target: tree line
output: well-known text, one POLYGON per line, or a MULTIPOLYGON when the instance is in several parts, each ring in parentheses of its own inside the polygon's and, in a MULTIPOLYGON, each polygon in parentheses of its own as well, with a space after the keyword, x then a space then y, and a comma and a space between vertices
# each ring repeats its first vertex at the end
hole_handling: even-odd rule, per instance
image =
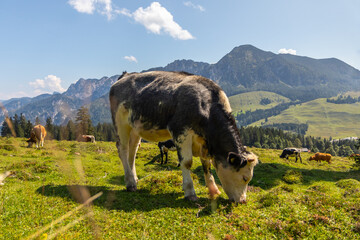
POLYGON ((360 95, 358 98, 354 97, 354 98, 349 95, 346 97, 345 97, 342 95, 339 96, 339 97, 335 99, 327 98, 327 100, 326 101, 330 103, 339 104, 354 104, 352 103, 360 102, 360 95))
MULTIPOLYGON (((242 126, 239 130, 243 144, 252 147, 274 149, 282 149, 288 147, 306 148, 313 152, 323 152, 332 154, 334 156, 348 156, 354 153, 359 153, 360 141, 350 140, 339 140, 335 141, 330 138, 329 139, 317 137, 306 136, 299 131, 297 133, 287 132, 278 128, 251 127, 251 126, 246 127, 242 126)), ((54 125, 50 117, 46 119, 45 127, 47 131, 47 138, 59 140, 67 140, 71 141, 76 140, 81 141, 81 135, 94 135, 97 141, 116 141, 115 131, 112 123, 100 123, 95 126, 92 125, 88 108, 82 107, 77 112, 75 121, 70 120, 67 124, 62 126, 54 125)), ((15 116, 8 119, 10 121, 4 121, 1 131, 1 136, 12 136, 11 127, 16 137, 22 137, 29 138, 33 125, 22 113, 19 117, 16 113, 15 116)), ((308 126, 294 126, 284 124, 284 128, 292 129, 298 127, 305 129, 308 126)), ((35 121, 35 125, 40 123, 38 117, 35 121)))
MULTIPOLYGON (((54 125, 51 117, 48 117, 44 126, 47 132, 47 138, 50 139, 75 141, 73 140, 82 141, 82 135, 94 135, 97 141, 115 141, 115 132, 112 123, 100 123, 93 127, 88 108, 82 107, 77 111, 75 121, 69 120, 66 125, 54 125)), ((19 117, 16 113, 14 116, 9 118, 3 122, 1 130, 1 136, 9 136, 22 137, 29 138, 32 128, 36 125, 40 124, 39 118, 36 118, 34 126, 29 119, 28 121, 22 113, 19 117)))
POLYGON ((354 153, 360 153, 359 147, 360 145, 360 140, 338 140, 336 141, 331 138, 326 138, 307 136, 298 133, 286 132, 280 129, 274 128, 267 128, 252 126, 242 127, 241 126, 240 131, 241 138, 244 145, 252 147, 272 149, 283 149, 289 147, 306 148, 312 152, 318 152, 329 153, 334 156, 348 156, 354 153))
POLYGON ((266 119, 272 116, 278 115, 279 114, 283 111, 287 109, 291 106, 294 105, 302 103, 300 102, 290 102, 286 103, 282 103, 272 108, 268 109, 258 109, 254 111, 249 110, 244 113, 242 112, 233 117, 235 117, 238 127, 245 126, 262 119, 266 119))

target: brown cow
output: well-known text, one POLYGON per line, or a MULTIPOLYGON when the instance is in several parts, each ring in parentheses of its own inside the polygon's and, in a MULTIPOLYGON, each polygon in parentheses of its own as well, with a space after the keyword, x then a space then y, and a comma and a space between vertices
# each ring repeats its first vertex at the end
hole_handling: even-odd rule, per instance
POLYGON ((83 141, 87 142, 96 143, 95 141, 95 137, 92 135, 82 135, 83 141))
POLYGON ((45 128, 41 125, 37 125, 35 126, 34 126, 30 134, 30 138, 27 140, 28 144, 28 147, 32 147, 32 144, 35 143, 37 148, 41 145, 42 148, 43 146, 45 137, 47 133, 46 132, 45 128))
POLYGON ((360 159, 360 154, 356 154, 354 153, 350 155, 349 158, 353 158, 355 161, 359 161, 360 159))
POLYGON ((312 160, 318 161, 317 162, 321 161, 325 161, 329 163, 330 165, 331 161, 331 154, 321 153, 317 152, 317 153, 309 158, 310 162, 312 160))

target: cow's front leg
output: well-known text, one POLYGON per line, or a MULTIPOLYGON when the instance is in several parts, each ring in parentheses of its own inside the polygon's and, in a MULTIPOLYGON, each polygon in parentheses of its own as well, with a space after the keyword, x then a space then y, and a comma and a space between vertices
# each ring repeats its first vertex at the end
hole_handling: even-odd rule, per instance
POLYGON ((198 199, 195 192, 191 175, 191 171, 190 171, 192 164, 192 135, 188 134, 179 137, 175 139, 175 144, 177 148, 178 156, 180 163, 180 167, 182 171, 183 181, 183 190, 185 195, 185 199, 187 199, 191 201, 195 201, 198 199))
POLYGON ((213 176, 211 172, 211 165, 210 160, 201 159, 202 164, 205 178, 205 183, 209 190, 209 194, 211 199, 217 198, 216 197, 216 196, 221 194, 216 184, 213 176))

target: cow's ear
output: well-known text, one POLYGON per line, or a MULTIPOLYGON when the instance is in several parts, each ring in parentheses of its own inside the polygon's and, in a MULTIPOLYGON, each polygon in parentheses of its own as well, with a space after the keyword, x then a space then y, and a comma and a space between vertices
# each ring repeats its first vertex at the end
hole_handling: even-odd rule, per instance
POLYGON ((228 159, 227 159, 230 165, 234 166, 236 168, 241 168, 245 166, 247 162, 247 161, 242 159, 239 154, 232 152, 231 151, 228 155, 228 159))

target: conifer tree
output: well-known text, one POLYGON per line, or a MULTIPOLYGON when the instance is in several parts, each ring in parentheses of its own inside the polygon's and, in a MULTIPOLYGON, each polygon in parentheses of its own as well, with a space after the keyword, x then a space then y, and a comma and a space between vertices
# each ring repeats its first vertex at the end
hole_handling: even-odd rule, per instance
POLYGON ((66 131, 68 134, 66 140, 70 140, 68 141, 75 140, 76 138, 76 127, 72 120, 68 120, 70 121, 68 122, 66 127, 66 131))
POLYGON ((52 119, 53 118, 49 117, 46 119, 46 123, 45 128, 47 132, 47 134, 50 138, 54 138, 54 127, 52 123, 52 119))
POLYGON ((14 126, 16 137, 24 137, 24 131, 22 127, 21 128, 20 117, 16 114, 15 113, 14 120, 14 126))
POLYGON ((29 121, 31 120, 28 120, 24 129, 24 137, 29 138, 30 138, 31 131, 33 128, 33 124, 29 121))
POLYGON ((6 118, 2 125, 1 132, 1 136, 6 137, 12 136, 12 134, 9 124, 10 122, 10 125, 13 125, 12 121, 13 122, 12 118, 6 118))
POLYGON ((35 125, 39 125, 40 124, 40 120, 38 116, 37 116, 35 120, 35 125))
POLYGON ((76 132, 77 138, 82 135, 85 134, 93 134, 94 132, 88 108, 87 108, 84 106, 83 106, 78 110, 76 118, 76 128, 77 134, 76 132))

